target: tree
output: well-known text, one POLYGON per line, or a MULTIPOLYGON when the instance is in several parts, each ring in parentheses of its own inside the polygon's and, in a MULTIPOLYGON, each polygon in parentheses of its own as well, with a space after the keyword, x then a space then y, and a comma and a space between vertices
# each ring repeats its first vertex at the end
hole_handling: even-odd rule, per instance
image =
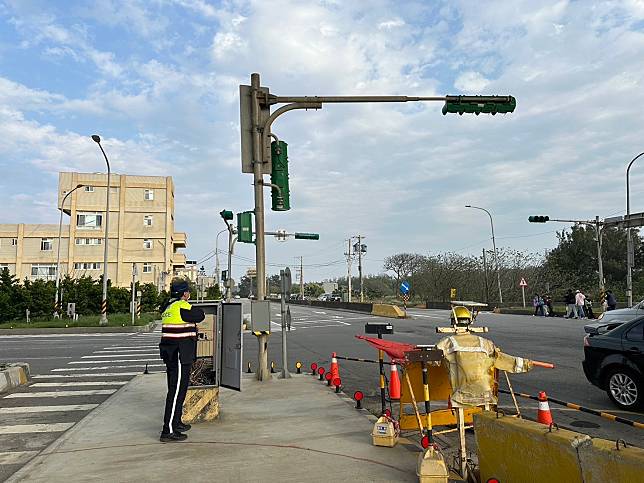
POLYGON ((304 295, 308 297, 316 298, 323 294, 324 292, 324 288, 320 284, 310 282, 312 283, 305 283, 304 286, 304 295))
POLYGON ((249 296, 250 295, 251 283, 251 279, 245 275, 240 278, 240 280, 238 284, 238 293, 240 297, 245 298, 249 296))
POLYGON ((219 284, 215 284, 209 287, 208 286, 206 293, 206 297, 210 300, 217 300, 222 299, 222 293, 220 289, 219 284))
POLYGON ((419 254, 409 253, 401 253, 386 257, 383 265, 384 271, 393 271, 395 274, 397 285, 401 283, 403 279, 409 275, 413 275, 421 266, 425 259, 426 258, 419 254))

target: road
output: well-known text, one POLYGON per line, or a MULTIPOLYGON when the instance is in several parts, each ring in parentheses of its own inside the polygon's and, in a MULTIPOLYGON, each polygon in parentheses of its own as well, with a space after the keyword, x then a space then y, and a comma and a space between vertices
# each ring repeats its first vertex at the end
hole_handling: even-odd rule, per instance
MULTIPOLYGON (((12 336, 0 335, 0 353, 3 361, 24 361, 30 364, 34 380, 30 386, 22 387, 0 397, 0 482, 5 479, 72 426, 148 365, 151 371, 163 370, 157 347, 160 333, 143 334, 107 334, 12 336)), ((550 396, 644 422, 644 414, 616 410, 604 392, 587 383, 581 368, 583 327, 584 321, 485 313, 479 316, 479 324, 490 327, 489 337, 507 353, 556 363, 554 370, 536 368, 530 373, 511 376, 515 390, 534 394, 544 389, 550 396)), ((434 328, 448 325, 448 311, 411 309, 412 319, 392 320, 359 313, 293 305, 291 309, 293 318, 292 329, 288 334, 289 366, 293 372, 296 360, 303 362, 305 371, 313 361, 328 368, 332 351, 347 356, 376 359, 376 350, 353 336, 363 333, 366 322, 392 322, 396 333, 385 338, 402 342, 432 344, 440 339, 434 328)), ((555 421, 560 425, 580 430, 592 436, 610 439, 622 438, 628 442, 644 448, 644 433, 640 430, 551 404, 555 421)), ((376 413, 379 409, 378 369, 375 364, 340 361, 340 372, 345 392, 351 395, 356 389, 365 392, 365 406, 376 413)), ((281 366, 281 333, 279 304, 272 305, 273 332, 269 342, 269 360, 274 360, 278 371, 281 366)), ((244 333, 244 369, 248 361, 256 369, 257 343, 253 334, 244 333)), ((529 400, 519 400, 524 414, 536 416, 536 404, 529 400)), ((501 396, 500 406, 508 410, 513 408, 509 397, 501 396)), ((244 301, 244 313, 250 313, 248 302, 244 301)))
MULTIPOLYGON (((606 394, 586 380, 581 365, 583 358, 583 320, 483 313, 478 317, 478 325, 490 327, 489 337, 506 353, 555 363, 555 370, 537 368, 526 374, 510 375, 514 390, 535 395, 543 390, 552 397, 591 408, 608 412, 644 423, 644 414, 620 410, 612 405, 606 394)), ((296 360, 302 361, 306 370, 312 361, 329 368, 331 352, 352 357, 377 359, 377 351, 366 343, 355 338, 355 334, 364 334, 364 325, 368 322, 392 322, 396 334, 384 337, 391 340, 419 344, 434 344, 443 336, 434 332, 437 326, 448 326, 449 311, 442 310, 409 309, 413 319, 395 320, 363 314, 292 305, 293 330, 288 332, 289 366, 292 371, 296 360)), ((614 440, 620 438, 644 448, 644 431, 550 403, 554 419, 559 425, 598 437, 614 440)), ((339 360, 344 391, 351 395, 358 389, 366 395, 365 401, 367 408, 378 413, 380 406, 378 365, 339 360)), ((269 340, 269 361, 274 359, 276 367, 281 368, 281 329, 278 324, 272 324, 275 331, 269 340)), ((251 333, 244 338, 244 360, 256 368, 257 343, 251 333)), ((519 404, 525 414, 534 418, 537 411, 536 401, 520 399, 519 404)), ((500 407, 510 411, 515 409, 509 396, 500 395, 500 407)), ((279 314, 279 305, 274 305, 272 315, 279 314)), ((505 382, 501 380, 501 388, 507 389, 505 382)))
POLYGON ((0 334, 0 356, 4 362, 29 362, 34 382, 29 386, 21 387, 0 397, 0 482, 6 479, 136 375, 144 372, 146 362, 151 371, 160 370, 164 367, 158 356, 158 345, 159 333, 136 334, 24 335, 8 336, 0 334))

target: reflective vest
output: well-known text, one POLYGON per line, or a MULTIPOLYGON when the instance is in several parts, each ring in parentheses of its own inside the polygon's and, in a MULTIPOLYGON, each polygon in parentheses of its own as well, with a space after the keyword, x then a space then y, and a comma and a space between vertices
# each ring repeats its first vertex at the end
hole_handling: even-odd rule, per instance
POLYGON ((191 306, 186 300, 178 300, 169 305, 162 314, 162 338, 168 338, 177 339, 188 338, 197 336, 197 329, 195 323, 189 323, 182 320, 180 311, 183 309, 190 310, 191 306))

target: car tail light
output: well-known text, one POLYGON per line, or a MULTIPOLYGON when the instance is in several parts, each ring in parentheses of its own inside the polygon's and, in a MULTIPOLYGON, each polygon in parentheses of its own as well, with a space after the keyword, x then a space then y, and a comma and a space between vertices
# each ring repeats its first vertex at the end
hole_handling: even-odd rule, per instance
POLYGON ((590 347, 589 337, 590 336, 586 335, 583 340, 585 341, 583 343, 584 347, 590 347))

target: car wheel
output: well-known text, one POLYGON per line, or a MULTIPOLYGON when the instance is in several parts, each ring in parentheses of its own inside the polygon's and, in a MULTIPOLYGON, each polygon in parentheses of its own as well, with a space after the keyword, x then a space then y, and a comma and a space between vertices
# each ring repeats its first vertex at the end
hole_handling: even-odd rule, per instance
POLYGON ((623 409, 629 410, 641 407, 644 397, 644 389, 642 380, 632 371, 626 368, 619 368, 610 370, 607 379, 606 392, 615 405, 623 409))

